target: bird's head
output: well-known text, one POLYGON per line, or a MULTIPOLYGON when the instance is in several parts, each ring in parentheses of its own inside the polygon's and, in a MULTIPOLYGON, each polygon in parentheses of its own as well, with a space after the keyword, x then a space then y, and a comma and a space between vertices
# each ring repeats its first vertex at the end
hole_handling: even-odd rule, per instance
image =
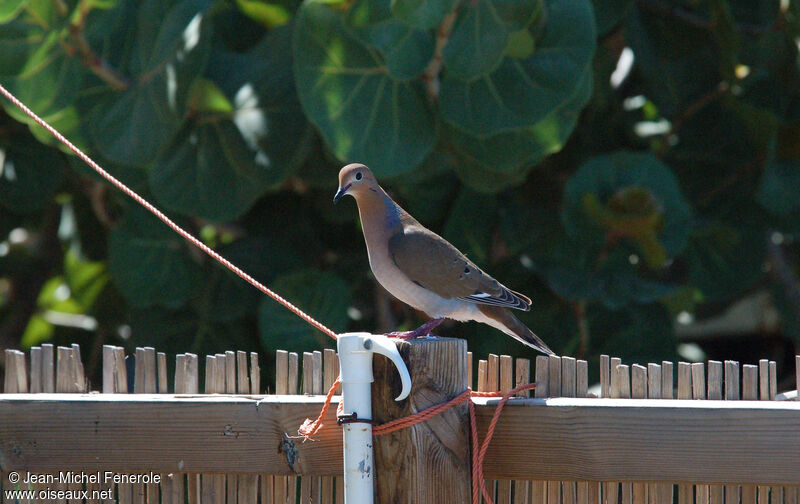
POLYGON ((344 166, 339 173, 339 186, 334 198, 334 203, 337 203, 344 195, 350 195, 358 200, 359 196, 368 193, 369 191, 378 192, 378 184, 374 176, 368 167, 362 164, 356 163, 344 166))

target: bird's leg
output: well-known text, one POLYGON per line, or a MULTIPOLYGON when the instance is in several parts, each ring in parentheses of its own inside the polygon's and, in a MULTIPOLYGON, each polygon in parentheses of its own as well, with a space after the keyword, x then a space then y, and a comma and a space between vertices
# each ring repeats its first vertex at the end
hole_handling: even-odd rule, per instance
POLYGON ((396 332, 388 333, 387 336, 400 339, 412 339, 427 335, 434 329, 444 321, 444 318, 435 318, 430 320, 418 328, 412 331, 396 332))

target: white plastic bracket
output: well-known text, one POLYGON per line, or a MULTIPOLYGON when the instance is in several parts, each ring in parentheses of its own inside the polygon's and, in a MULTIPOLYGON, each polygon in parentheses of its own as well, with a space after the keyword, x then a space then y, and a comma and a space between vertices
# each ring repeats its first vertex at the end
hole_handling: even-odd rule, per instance
POLYGON ((347 333, 338 336, 337 343, 340 365, 340 374, 342 381, 342 399, 344 416, 351 419, 343 421, 345 496, 345 504, 373 504, 373 473, 372 432, 371 384, 374 380, 372 362, 373 353, 382 354, 392 361, 400 374, 402 389, 397 401, 407 398, 411 390, 411 379, 410 374, 394 342, 385 336, 366 333, 347 333))

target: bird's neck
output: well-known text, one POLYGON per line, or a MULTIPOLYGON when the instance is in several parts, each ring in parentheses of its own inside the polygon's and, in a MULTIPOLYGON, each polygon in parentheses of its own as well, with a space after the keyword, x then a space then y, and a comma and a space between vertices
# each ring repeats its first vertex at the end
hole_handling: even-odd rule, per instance
POLYGON ((368 249, 373 250, 381 244, 385 244, 391 236, 402 230, 410 216, 385 193, 380 187, 374 191, 370 190, 357 199, 358 206, 363 230, 368 249))

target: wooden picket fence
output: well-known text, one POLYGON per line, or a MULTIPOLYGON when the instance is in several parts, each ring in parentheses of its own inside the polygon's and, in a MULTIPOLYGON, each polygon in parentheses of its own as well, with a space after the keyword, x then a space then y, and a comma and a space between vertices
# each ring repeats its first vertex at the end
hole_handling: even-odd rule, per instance
MULTIPOLYGON (((264 395, 257 354, 231 351, 205 357, 202 393, 200 383, 200 358, 189 353, 177 355, 173 386, 169 386, 166 355, 151 348, 137 348, 133 356, 126 356, 121 347, 104 346, 102 394, 95 394, 84 375, 79 346, 32 348, 29 360, 23 352, 6 349, 4 394, 0 396, 0 464, 4 502, 30 502, 5 490, 88 490, 89 497, 68 502, 171 503, 342 503, 341 438, 338 428, 306 444, 290 439, 303 417, 313 417, 338 372, 338 357, 333 349, 304 354, 276 352, 276 396, 264 395), (91 491, 110 488, 98 482, 10 485, 9 471, 58 474, 65 471, 157 472, 160 482, 111 484, 111 493, 93 499, 91 491), (127 361, 132 358, 135 370, 130 391, 127 361), (148 394, 140 400, 120 394, 148 394), (285 395, 303 395, 292 400, 285 395)), ((634 449, 644 443, 671 427, 669 418, 654 428, 636 416, 629 438, 621 437, 610 420, 588 435, 580 429, 589 404, 610 404, 611 411, 630 416, 629 403, 581 401, 590 397, 587 362, 567 357, 539 357, 533 362, 504 355, 479 360, 473 377, 472 354, 468 354, 469 383, 477 391, 511 390, 514 386, 536 380, 535 398, 577 398, 573 401, 547 399, 557 413, 555 422, 542 415, 530 416, 524 405, 535 401, 520 401, 502 420, 484 467, 496 503, 511 504, 798 504, 798 486, 758 485, 760 481, 800 485, 800 464, 790 470, 799 453, 776 453, 773 443, 742 464, 768 464, 752 468, 752 476, 718 476, 707 460, 724 461, 731 453, 715 453, 708 459, 663 460, 664 477, 658 472, 659 460, 625 458, 626 442, 634 449), (573 422, 581 448, 573 448, 574 440, 565 438, 563 422, 573 422), (605 429, 618 437, 618 444, 592 448, 593 439, 607 439, 605 429), (669 474, 693 474, 695 470, 702 476, 670 480, 669 474), (723 481, 727 484, 685 483, 691 481, 723 481), (538 445, 530 440, 544 431, 538 445), (536 453, 540 446, 549 446, 547 453, 536 453), (595 454, 608 450, 606 461, 595 454)), ((775 363, 763 360, 753 365, 725 362, 625 365, 618 358, 601 357, 599 397, 611 399, 757 400, 778 402, 775 363)), ((752 435, 769 437, 769 431, 790 432, 778 445, 793 451, 792 431, 800 439, 800 407, 783 416, 766 418, 767 428, 752 435)), ((477 400, 482 433, 497 400, 477 400)), ((665 447, 653 440, 652 452, 661 454, 665 447)), ((692 440, 691 422, 684 422, 684 433, 692 440)), ((644 419, 653 403, 643 403, 644 419)), ((717 429, 724 434, 728 426, 720 422, 717 429)), ((797 380, 800 386, 800 355, 797 380)))

